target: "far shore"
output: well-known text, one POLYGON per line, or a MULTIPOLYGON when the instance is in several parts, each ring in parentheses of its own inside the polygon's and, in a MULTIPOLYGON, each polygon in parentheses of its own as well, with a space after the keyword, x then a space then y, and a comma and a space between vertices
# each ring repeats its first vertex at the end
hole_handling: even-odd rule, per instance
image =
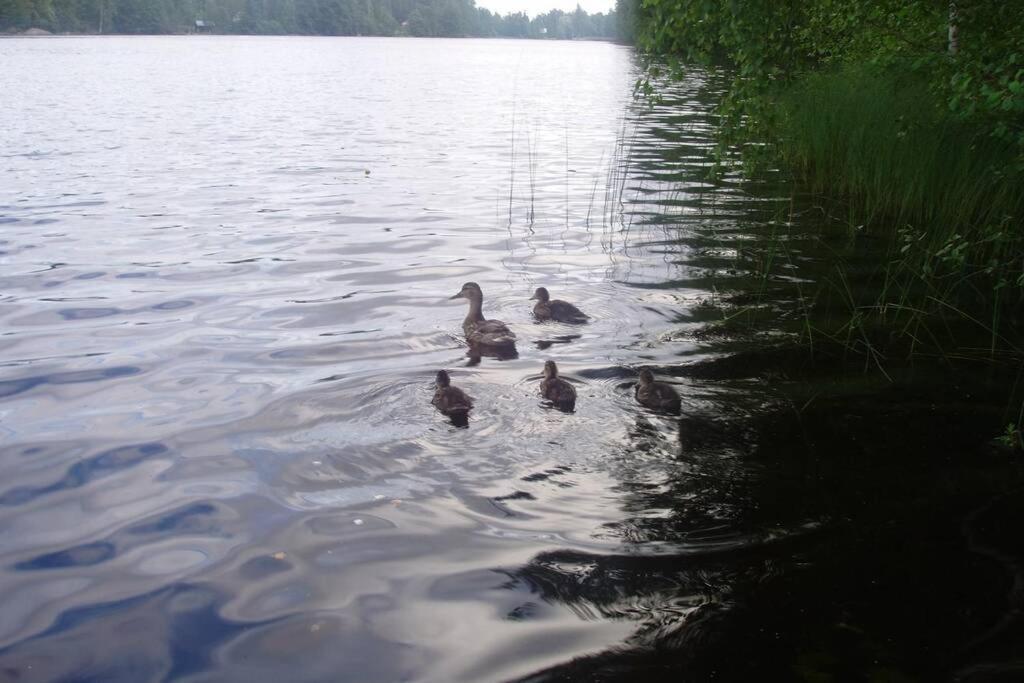
POLYGON ((37 28, 31 28, 23 31, 17 31, 13 29, 0 29, 0 39, 27 38, 80 37, 148 37, 171 36, 221 37, 230 36, 284 37, 351 38, 410 38, 431 39, 435 38, 454 39, 494 39, 570 42, 608 42, 629 45, 615 37, 541 38, 514 36, 430 36, 355 34, 313 34, 279 33, 272 34, 262 33, 228 33, 206 32, 156 33, 112 33, 62 32, 56 33, 37 28))

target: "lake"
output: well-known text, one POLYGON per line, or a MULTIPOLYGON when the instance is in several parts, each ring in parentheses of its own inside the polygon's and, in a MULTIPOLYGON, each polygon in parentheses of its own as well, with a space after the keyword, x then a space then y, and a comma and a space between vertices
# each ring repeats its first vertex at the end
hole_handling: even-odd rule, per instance
POLYGON ((1003 618, 1014 573, 978 548, 1002 552, 1009 541, 983 524, 1010 487, 1006 463, 978 465, 973 450, 1003 405, 986 383, 901 365, 883 378, 836 363, 813 373, 798 359, 751 355, 799 329, 805 293, 827 277, 831 253, 871 264, 879 247, 823 237, 810 201, 794 213, 784 177, 744 183, 733 173, 711 181, 718 79, 699 70, 664 88, 659 104, 633 101, 638 66, 630 48, 602 42, 197 36, 0 39, 0 405, 0 681, 444 681, 689 679, 763 674, 800 679, 835 671, 922 676, 1009 657, 996 641, 944 656, 1003 618), (485 315, 506 321, 518 337, 515 359, 468 356, 461 326, 467 303, 449 298, 468 280, 481 284, 485 315), (682 419, 637 406, 632 386, 644 366, 675 386, 683 398, 682 419), (434 374, 442 368, 477 401, 464 429, 432 408, 434 374), (589 313, 590 324, 536 323, 529 298, 539 285, 589 313), (551 410, 537 391, 547 359, 554 359, 580 395, 574 413, 551 410), (743 296, 758 295, 759 334, 716 329, 743 296))

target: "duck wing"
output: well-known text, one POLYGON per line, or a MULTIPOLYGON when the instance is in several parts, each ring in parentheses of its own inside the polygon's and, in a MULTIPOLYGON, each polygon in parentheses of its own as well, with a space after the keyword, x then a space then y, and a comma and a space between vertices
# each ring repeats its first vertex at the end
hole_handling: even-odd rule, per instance
POLYGON ((504 323, 498 320, 486 320, 475 323, 467 332, 467 339, 471 342, 487 346, 500 346, 514 344, 516 336, 504 323))
POLYGON ((468 411, 473 407, 474 403, 473 398, 457 387, 449 387, 449 392, 450 402, 452 406, 451 410, 468 411))
POLYGON ((561 300, 553 300, 549 302, 551 317, 558 321, 572 323, 584 323, 590 318, 578 308, 572 304, 561 300))
POLYGON ((679 411, 681 407, 681 398, 672 386, 662 383, 656 383, 654 386, 654 396, 659 408, 675 412, 679 411))
POLYGON ((432 403, 440 412, 447 414, 468 412, 473 406, 473 400, 464 392, 456 387, 447 387, 438 389, 435 393, 432 403))

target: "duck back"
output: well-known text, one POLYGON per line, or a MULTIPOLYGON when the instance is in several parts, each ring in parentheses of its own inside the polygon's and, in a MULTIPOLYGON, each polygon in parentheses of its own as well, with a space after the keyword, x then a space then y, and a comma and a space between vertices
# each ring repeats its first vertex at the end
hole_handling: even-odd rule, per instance
POLYGON ((431 403, 441 412, 446 415, 461 414, 467 413, 473 406, 473 401, 467 394, 457 387, 449 386, 445 387, 438 387, 435 392, 431 403))
POLYGON ((635 390, 635 396, 638 402, 651 409, 675 413, 679 413, 681 408, 681 400, 677 392, 670 385, 659 382, 653 382, 646 385, 638 384, 635 390))
POLYGON ((463 323, 464 333, 469 343, 485 346, 505 346, 515 344, 516 336, 503 322, 496 320, 476 320, 468 318, 463 323))
POLYGON ((540 389, 542 397, 563 410, 572 410, 575 404, 577 395, 574 387, 567 381, 559 377, 550 377, 545 379, 541 382, 540 389))
POLYGON ((577 324, 586 323, 589 317, 578 308, 572 304, 561 300, 551 300, 537 303, 534 308, 534 315, 540 320, 554 320, 560 322, 577 324))

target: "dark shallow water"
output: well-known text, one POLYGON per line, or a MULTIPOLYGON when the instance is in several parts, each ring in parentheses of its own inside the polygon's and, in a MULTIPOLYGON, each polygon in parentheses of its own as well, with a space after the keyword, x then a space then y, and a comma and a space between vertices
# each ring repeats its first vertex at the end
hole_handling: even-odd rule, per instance
POLYGON ((1020 580, 1018 465, 979 446, 997 433, 1009 402, 1001 377, 891 361, 884 376, 859 356, 822 348, 814 361, 787 346, 836 252, 867 268, 880 257, 876 246, 824 238, 812 204, 794 211, 782 182, 707 181, 716 83, 698 74, 670 88, 656 108, 631 103, 635 67, 628 49, 604 43, 347 39, 180 37, 0 40, 0 521, 0 681, 430 681, 704 679, 883 680, 1013 676, 1024 657, 1014 587, 1020 580), (465 303, 446 301, 468 279, 482 284, 487 315, 507 321, 519 337, 517 360, 468 359, 460 331, 465 303), (634 404, 631 387, 640 366, 653 367, 683 395, 683 419, 651 414, 634 404), (467 430, 453 426, 430 407, 433 374, 442 367, 478 401, 467 430), (541 284, 594 316, 586 327, 534 323, 528 297, 541 284), (580 394, 573 415, 544 408, 537 393, 542 362, 554 358, 580 394), (729 324, 740 310, 753 324, 740 333, 729 324))

